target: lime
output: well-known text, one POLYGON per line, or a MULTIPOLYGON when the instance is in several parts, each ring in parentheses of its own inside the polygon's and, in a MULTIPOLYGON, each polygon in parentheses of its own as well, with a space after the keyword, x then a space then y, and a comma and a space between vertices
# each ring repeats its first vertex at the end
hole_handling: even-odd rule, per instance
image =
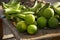
POLYGON ((46 8, 43 13, 43 16, 47 18, 48 19, 53 16, 54 16, 54 10, 51 8, 46 8))
POLYGON ((33 24, 35 21, 35 16, 31 14, 27 15, 25 17, 25 22, 28 24, 33 24))
POLYGON ((47 19, 44 17, 39 17, 37 20, 37 22, 38 28, 42 28, 46 27, 47 23, 47 19))
POLYGON ((27 32, 30 34, 35 34, 37 31, 37 26, 35 25, 29 25, 27 29, 27 32))
POLYGON ((49 27, 54 28, 58 26, 58 22, 57 18, 53 17, 51 17, 48 22, 49 27))
POLYGON ((25 32, 27 30, 27 26, 25 22, 23 21, 21 21, 17 23, 16 27, 19 32, 25 32))

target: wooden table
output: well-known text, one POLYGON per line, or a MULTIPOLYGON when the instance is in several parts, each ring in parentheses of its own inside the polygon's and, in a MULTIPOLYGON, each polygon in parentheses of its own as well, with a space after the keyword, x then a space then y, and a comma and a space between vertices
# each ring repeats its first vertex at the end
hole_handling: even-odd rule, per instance
MULTIPOLYGON (((0 36, 3 36, 3 40, 4 39, 13 38, 14 37, 12 33, 9 29, 7 25, 2 22, 2 18, 0 21, 0 36)), ((3 9, 2 11, 2 6, 0 6, 0 15, 2 15, 3 9)), ((1 39, 0 38, 0 40, 1 40, 1 39)), ((13 40, 14 39, 12 39, 12 40, 13 40)))

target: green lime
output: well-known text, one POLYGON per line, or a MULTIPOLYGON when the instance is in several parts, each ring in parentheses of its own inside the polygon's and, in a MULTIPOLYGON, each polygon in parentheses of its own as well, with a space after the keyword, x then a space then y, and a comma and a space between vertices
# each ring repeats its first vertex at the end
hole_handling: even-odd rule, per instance
POLYGON ((58 26, 58 22, 57 18, 53 17, 51 17, 48 22, 49 27, 54 28, 58 26))
POLYGON ((53 16, 54 16, 54 10, 51 8, 46 8, 43 13, 43 16, 47 18, 48 19, 53 16))
POLYGON ((37 31, 37 26, 35 25, 29 25, 27 29, 27 32, 30 34, 35 34, 37 31))
POLYGON ((38 28, 42 28, 46 27, 47 23, 47 19, 44 17, 39 17, 37 20, 37 22, 38 28))
POLYGON ((23 21, 21 21, 17 23, 16 27, 19 32, 25 32, 27 30, 27 26, 25 22, 23 21))
POLYGON ((35 21, 35 16, 31 14, 27 15, 25 17, 25 22, 28 24, 33 24, 35 21))

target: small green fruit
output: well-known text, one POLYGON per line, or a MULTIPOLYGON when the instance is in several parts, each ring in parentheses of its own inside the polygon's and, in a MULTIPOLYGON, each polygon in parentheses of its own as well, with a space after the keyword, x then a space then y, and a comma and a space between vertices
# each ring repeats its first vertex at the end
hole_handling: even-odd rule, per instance
POLYGON ((39 28, 43 28, 47 26, 47 19, 44 17, 39 17, 37 20, 37 24, 39 28))
POLYGON ((27 32, 30 34, 35 34, 37 31, 37 26, 35 25, 29 25, 27 29, 27 32))
POLYGON ((28 24, 33 24, 35 21, 35 16, 31 14, 30 15, 26 15, 25 18, 25 22, 28 24))
POLYGON ((51 8, 46 8, 43 13, 43 16, 48 19, 53 16, 54 16, 54 10, 51 8))
POLYGON ((25 22, 23 21, 21 21, 17 23, 16 27, 19 32, 25 32, 27 30, 27 26, 25 22))
POLYGON ((58 26, 58 21, 55 17, 51 17, 48 22, 49 27, 54 28, 58 26))

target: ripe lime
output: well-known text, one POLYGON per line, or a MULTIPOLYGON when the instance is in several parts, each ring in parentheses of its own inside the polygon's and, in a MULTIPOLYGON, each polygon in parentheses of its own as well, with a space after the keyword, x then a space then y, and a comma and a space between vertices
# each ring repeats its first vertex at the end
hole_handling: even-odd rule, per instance
POLYGON ((49 27, 54 28, 58 26, 58 22, 57 18, 53 17, 51 17, 48 22, 49 27))
POLYGON ((44 10, 43 15, 45 17, 48 19, 53 16, 54 16, 54 10, 52 8, 48 8, 44 10))
POLYGON ((35 21, 35 16, 31 14, 27 15, 25 17, 25 22, 28 24, 33 24, 35 21))
POLYGON ((23 32, 27 30, 27 26, 25 22, 23 21, 21 21, 17 23, 16 27, 19 32, 23 32))
POLYGON ((37 20, 37 22, 38 28, 42 28, 46 27, 47 23, 47 19, 44 17, 39 17, 37 20))
POLYGON ((30 34, 35 34, 37 31, 37 26, 35 25, 29 25, 27 29, 27 32, 30 34))

